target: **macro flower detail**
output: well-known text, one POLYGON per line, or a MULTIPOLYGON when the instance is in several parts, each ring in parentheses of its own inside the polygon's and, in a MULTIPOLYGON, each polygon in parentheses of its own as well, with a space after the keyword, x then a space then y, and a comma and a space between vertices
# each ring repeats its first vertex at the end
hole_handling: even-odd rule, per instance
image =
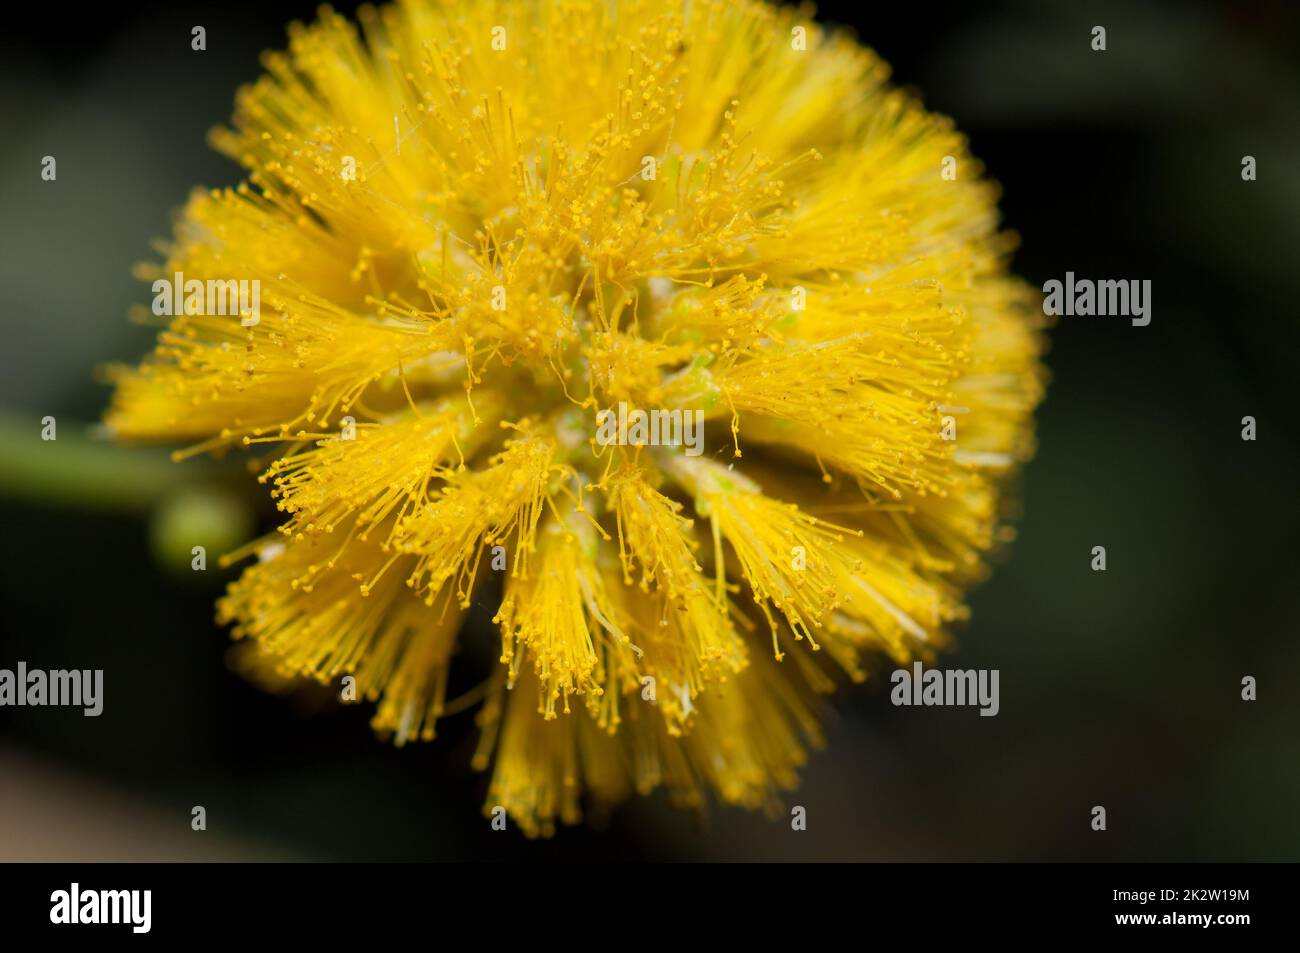
POLYGON ((775 808, 820 737, 821 697, 843 681, 942 651, 992 548, 1007 540, 1007 481, 1032 452, 1032 413, 1043 392, 1041 310, 1036 292, 1007 272, 1013 239, 998 230, 997 193, 951 123, 887 84, 888 67, 852 39, 809 23, 803 13, 748 1, 643 2, 416 0, 360 13, 360 27, 325 9, 316 25, 291 27, 289 51, 266 56, 264 77, 239 92, 231 127, 213 132, 213 145, 247 170, 240 187, 194 193, 151 280, 257 281, 257 319, 179 306, 138 368, 116 368, 107 425, 120 440, 176 442, 188 453, 249 452, 285 521, 229 560, 252 559, 218 604, 218 617, 276 673, 330 683, 348 674, 374 710, 373 727, 399 744, 433 738, 442 718, 477 708, 476 767, 492 772, 484 811, 500 806, 531 836, 636 793, 664 789, 675 804, 775 808), (673 441, 598 442, 597 415, 619 406, 700 416, 705 452, 693 456, 673 441))

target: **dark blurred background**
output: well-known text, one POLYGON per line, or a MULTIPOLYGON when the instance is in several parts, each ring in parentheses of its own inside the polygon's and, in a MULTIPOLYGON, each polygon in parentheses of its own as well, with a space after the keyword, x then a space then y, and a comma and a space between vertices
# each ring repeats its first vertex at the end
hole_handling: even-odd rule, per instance
POLYGON ((1035 284, 1064 274, 1153 280, 1153 323, 1137 329, 1123 319, 1063 319, 1052 334, 1052 387, 1039 415, 1040 453, 1024 475, 1019 538, 972 600, 974 617, 945 665, 1001 670, 1001 715, 982 719, 973 710, 892 708, 884 681, 837 696, 828 749, 815 755, 790 803, 808 808, 809 828, 716 808, 703 825, 654 798, 627 803, 602 830, 569 828, 547 843, 491 832, 479 812, 487 781, 467 768, 474 732, 468 715, 447 720, 436 743, 395 750, 372 737, 365 706, 323 709, 261 692, 227 667, 228 636, 213 623, 212 602, 228 577, 188 571, 188 540, 209 539, 212 554, 268 518, 255 488, 227 467, 105 447, 91 432, 109 393, 92 375, 99 363, 142 356, 154 333, 125 318, 150 295, 131 275, 193 185, 236 184, 238 169, 205 147, 205 132, 228 117, 236 86, 257 76, 259 51, 284 45, 284 24, 315 15, 311 4, 98 6, 66 16, 47 6, 6 13, 0 67, 5 147, 0 166, 0 667, 105 668, 105 711, 0 708, 0 859, 503 859, 1300 860, 1300 647, 1298 643, 1300 414, 1291 396, 1298 356, 1295 254, 1300 242, 1300 9, 1287 3, 1022 3, 820 5, 820 19, 851 25, 933 109, 953 116, 1002 188, 1006 224, 1023 238, 1015 268, 1035 284), (39 441, 42 416, 58 418, 58 442, 39 441), (191 805, 207 808, 208 831, 190 832, 191 805), (1092 546, 1107 546, 1108 572, 1090 571, 1092 546), (40 181, 40 160, 57 157, 58 184, 40 181), (1091 806, 1107 807, 1108 831, 1090 831, 1091 806), (191 26, 207 28, 207 52, 190 51, 191 26), (1242 676, 1258 678, 1258 701, 1240 700, 1242 676), (1107 27, 1107 52, 1089 49, 1093 25, 1107 27), (1257 157, 1258 181, 1241 181, 1242 156, 1257 157), (1241 440, 1242 416, 1258 419, 1258 440, 1241 440))

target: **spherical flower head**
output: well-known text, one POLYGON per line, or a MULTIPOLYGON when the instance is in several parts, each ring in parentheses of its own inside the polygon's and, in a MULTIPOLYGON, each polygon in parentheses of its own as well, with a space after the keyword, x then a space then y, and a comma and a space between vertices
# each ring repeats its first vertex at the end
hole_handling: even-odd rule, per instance
POLYGON ((1031 414, 1042 393, 1039 299, 1007 270, 1012 241, 997 229, 996 193, 951 123, 887 84, 887 66, 846 35, 824 31, 800 12, 747 1, 412 0, 359 14, 360 28, 325 8, 314 26, 291 26, 289 51, 266 56, 264 77, 239 92, 232 127, 213 132, 213 145, 247 169, 244 185, 191 197, 155 277, 174 307, 154 353, 136 369, 119 369, 108 424, 119 437, 188 443, 187 453, 249 447, 285 522, 236 556, 256 557, 219 603, 218 615, 277 673, 355 686, 355 699, 374 703, 374 727, 399 744, 432 738, 440 718, 478 705, 478 766, 492 771, 485 812, 502 808, 531 836, 633 793, 664 787, 676 803, 774 807, 819 738, 819 694, 885 666, 935 657, 992 547, 1005 539, 1006 479, 1032 452, 1031 414), (499 631, 499 649, 465 616, 479 607, 499 631))

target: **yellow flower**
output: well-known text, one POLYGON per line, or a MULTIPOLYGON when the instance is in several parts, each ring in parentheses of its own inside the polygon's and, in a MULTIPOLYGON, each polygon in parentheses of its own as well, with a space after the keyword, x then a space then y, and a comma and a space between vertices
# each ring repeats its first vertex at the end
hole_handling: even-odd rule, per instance
POLYGON ((268 55, 265 76, 239 93, 232 128, 213 132, 213 144, 248 170, 244 185, 192 196, 163 264, 145 278, 257 283, 259 308, 208 314, 211 298, 180 306, 142 366, 118 369, 108 426, 123 439, 188 442, 188 453, 256 445, 284 525, 240 554, 258 557, 219 603, 219 616, 276 672, 328 682, 352 675, 358 696, 375 703, 374 727, 398 743, 432 738, 439 718, 480 703, 477 766, 493 771, 485 812, 502 806, 530 836, 632 793, 663 787, 676 803, 774 807, 819 738, 817 696, 840 681, 941 650, 991 547, 1010 536, 1002 523, 1005 480, 1032 452, 1031 414, 1043 391, 1037 297, 1006 269, 1013 242, 998 230, 996 191, 949 122, 887 84, 887 66, 846 36, 821 30, 800 12, 751 1, 412 0, 360 14, 361 30, 326 8, 317 25, 291 27, 289 52, 268 55), (637 421, 662 412, 664 425, 597 440, 600 416, 632 407, 637 421), (499 662, 480 629, 460 628, 474 605, 486 606, 501 634, 499 662), (697 455, 681 427, 702 427, 697 455))

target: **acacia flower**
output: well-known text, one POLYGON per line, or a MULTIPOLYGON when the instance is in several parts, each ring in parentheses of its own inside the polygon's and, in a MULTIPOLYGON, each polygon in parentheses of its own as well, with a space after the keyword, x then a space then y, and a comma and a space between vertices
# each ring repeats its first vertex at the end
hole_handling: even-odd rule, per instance
POLYGON ((412 0, 359 13, 360 28, 325 8, 314 26, 291 26, 289 51, 266 56, 264 77, 239 92, 232 124, 211 140, 248 173, 240 187, 193 194, 151 279, 259 283, 260 314, 218 314, 186 297, 139 368, 117 368, 108 425, 120 439, 175 441, 186 454, 247 448, 285 521, 232 558, 255 558, 220 601, 217 615, 282 675, 332 682, 350 675, 378 730, 399 744, 433 738, 440 718, 478 705, 477 766, 492 772, 484 811, 502 806, 530 836, 579 820, 584 809, 662 787, 675 803, 776 807, 819 737, 819 695, 888 664, 935 657, 1004 527, 1007 476, 1032 453, 1031 415, 1043 389, 1039 299, 1007 270, 1013 239, 999 231, 995 190, 951 124, 887 83, 887 65, 844 34, 822 30, 801 12, 750 1, 412 0), (704 454, 642 441, 597 442, 597 415, 621 404, 703 420, 704 454))

